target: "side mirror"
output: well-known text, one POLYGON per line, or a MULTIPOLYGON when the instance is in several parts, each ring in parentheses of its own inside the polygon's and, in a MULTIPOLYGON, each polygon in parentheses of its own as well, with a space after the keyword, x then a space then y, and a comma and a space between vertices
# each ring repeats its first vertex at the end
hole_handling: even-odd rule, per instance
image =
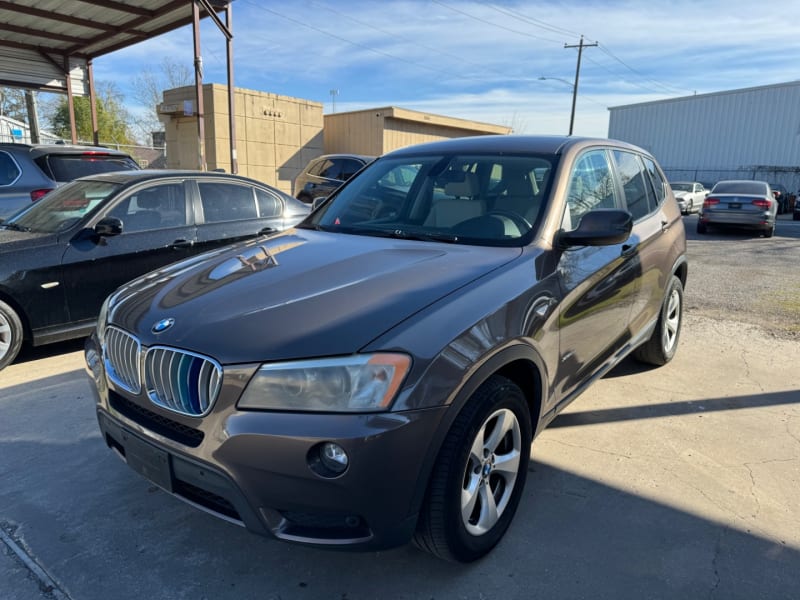
POLYGON ((587 212, 583 215, 577 228, 571 231, 562 231, 558 237, 558 243, 561 247, 584 246, 604 246, 622 243, 628 239, 632 230, 633 218, 629 212, 617 209, 598 209, 587 212))
POLYGON ((120 235, 123 230, 123 221, 116 217, 106 217, 102 219, 95 225, 94 230, 95 234, 101 237, 110 237, 120 235))

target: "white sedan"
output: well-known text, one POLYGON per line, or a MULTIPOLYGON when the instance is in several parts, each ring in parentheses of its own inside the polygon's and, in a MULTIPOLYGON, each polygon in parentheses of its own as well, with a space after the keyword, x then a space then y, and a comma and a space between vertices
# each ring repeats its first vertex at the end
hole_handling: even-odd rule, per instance
POLYGON ((703 203, 709 192, 702 183, 696 182, 670 182, 673 193, 683 214, 688 214, 699 211, 703 203))

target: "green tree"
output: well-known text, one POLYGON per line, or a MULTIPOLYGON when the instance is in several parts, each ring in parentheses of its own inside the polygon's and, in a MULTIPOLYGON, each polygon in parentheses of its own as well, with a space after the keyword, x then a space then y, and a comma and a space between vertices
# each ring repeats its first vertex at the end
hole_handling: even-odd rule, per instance
MULTIPOLYGON (((130 117, 123 105, 122 97, 112 83, 98 83, 97 90, 96 104, 99 141, 101 145, 134 145, 134 137, 131 132, 130 117)), ((93 140, 90 99, 86 97, 74 97, 74 105, 75 123, 79 141, 90 144, 93 140)), ((68 100, 66 96, 59 98, 51 119, 53 133, 65 139, 70 139, 71 135, 68 100)))

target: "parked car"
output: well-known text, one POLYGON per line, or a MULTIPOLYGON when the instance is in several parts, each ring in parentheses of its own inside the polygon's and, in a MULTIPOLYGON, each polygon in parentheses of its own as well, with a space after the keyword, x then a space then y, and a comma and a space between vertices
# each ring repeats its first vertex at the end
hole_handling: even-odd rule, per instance
POLYGON ((680 209, 683 214, 689 214, 699 210, 708 193, 702 183, 696 182, 669 182, 680 209))
POLYGON ((39 345, 87 335, 94 325, 103 300, 114 289, 129 280, 168 263, 230 243, 283 229, 300 221, 309 211, 307 206, 284 193, 244 177, 192 171, 152 171, 141 170, 94 175, 64 185, 0 224, 0 355, 0 369, 13 362, 24 340, 39 345))
POLYGON ((769 185, 773 195, 777 203, 777 214, 782 214, 787 211, 788 207, 789 192, 784 185, 775 183, 770 183, 769 185))
POLYGON ((757 229, 766 237, 772 237, 776 228, 777 203, 767 182, 752 180, 725 180, 717 183, 704 202, 700 212, 696 233, 705 234, 710 226, 721 227, 731 226, 757 229))
POLYGON ((391 152, 366 167, 295 228, 263 240, 245 242, 198 261, 173 264, 125 285, 109 297, 85 350, 103 440, 136 471, 179 498, 260 534, 326 548, 379 549, 415 540, 419 546, 443 558, 467 563, 491 551, 509 527, 525 486, 531 441, 566 405, 631 352, 645 363, 660 365, 671 360, 679 343, 687 267, 683 221, 662 171, 646 151, 621 142, 570 137, 480 136, 413 146, 391 152))
POLYGON ((5 218, 28 205, 59 185, 83 176, 104 172, 137 169, 138 165, 133 158, 123 152, 108 148, 88 146, 77 146, 61 144, 37 145, 10 143, 0 143, 0 219, 5 218))
POLYGON ((317 198, 328 196, 367 164, 375 157, 353 154, 329 154, 318 157, 309 162, 300 174, 296 178, 293 184, 294 196, 303 202, 311 204, 317 198))

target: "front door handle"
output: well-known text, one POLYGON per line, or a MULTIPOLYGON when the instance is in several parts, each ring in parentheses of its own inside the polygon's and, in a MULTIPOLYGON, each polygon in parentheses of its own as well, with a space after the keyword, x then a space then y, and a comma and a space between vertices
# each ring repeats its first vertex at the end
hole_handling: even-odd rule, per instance
POLYGON ((191 248, 194 244, 193 240, 182 239, 174 240, 170 246, 174 249, 178 249, 191 248))
POLYGON ((635 254, 637 248, 635 244, 624 244, 622 247, 621 256, 625 257, 629 257, 635 254))
POLYGON ((661 222, 661 231, 664 232, 668 231, 670 227, 669 221, 663 220, 661 222))

